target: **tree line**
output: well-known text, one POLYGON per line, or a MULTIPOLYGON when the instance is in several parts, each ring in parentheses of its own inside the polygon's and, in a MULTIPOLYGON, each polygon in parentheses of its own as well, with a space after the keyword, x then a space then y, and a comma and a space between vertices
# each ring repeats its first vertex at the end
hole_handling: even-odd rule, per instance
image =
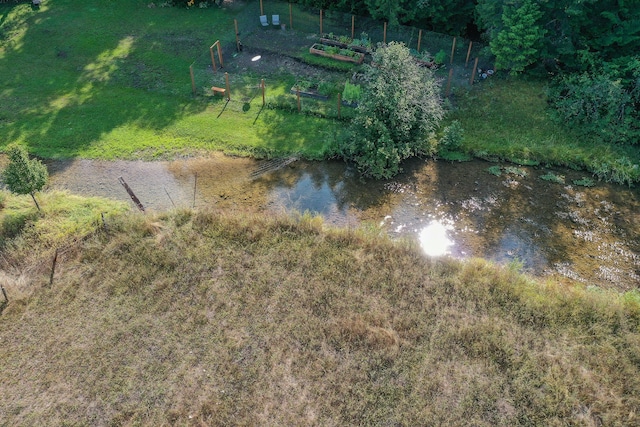
POLYGON ((295 0, 294 2, 308 6, 357 14, 365 13, 376 19, 383 20, 392 25, 405 24, 443 33, 475 39, 480 39, 489 44, 500 68, 521 71, 534 64, 539 64, 551 72, 562 70, 580 71, 596 62, 626 63, 631 57, 637 56, 640 45, 640 2, 636 0, 477 0, 473 1, 463 0, 295 0))

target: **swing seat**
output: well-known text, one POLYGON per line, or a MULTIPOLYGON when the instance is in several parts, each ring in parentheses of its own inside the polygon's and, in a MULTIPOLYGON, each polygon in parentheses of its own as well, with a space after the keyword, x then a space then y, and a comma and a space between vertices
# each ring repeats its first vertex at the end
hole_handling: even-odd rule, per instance
POLYGON ((277 27, 278 26, 280 25, 279 16, 280 15, 272 15, 272 24, 277 27))
POLYGON ((263 27, 264 26, 269 26, 268 20, 266 15, 261 15, 260 17, 260 21, 263 27))

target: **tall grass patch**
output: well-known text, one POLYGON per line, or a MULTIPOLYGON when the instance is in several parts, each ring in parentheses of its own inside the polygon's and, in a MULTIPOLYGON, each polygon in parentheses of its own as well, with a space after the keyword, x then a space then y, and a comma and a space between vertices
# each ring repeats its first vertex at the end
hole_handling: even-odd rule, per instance
MULTIPOLYGON (((268 217, 223 212, 182 210, 158 215, 120 214, 110 217, 108 231, 89 234, 62 260, 53 288, 40 289, 5 306, 0 317, 0 402, 10 424, 121 423, 152 425, 166 424, 341 425, 378 424, 418 425, 427 420, 437 425, 477 425, 632 424, 637 421, 640 389, 637 355, 640 351, 640 309, 637 296, 536 281, 508 267, 500 268, 480 260, 427 259, 409 242, 396 242, 366 230, 331 229, 314 216, 268 217)), ((42 280, 27 274, 25 280, 42 280)))

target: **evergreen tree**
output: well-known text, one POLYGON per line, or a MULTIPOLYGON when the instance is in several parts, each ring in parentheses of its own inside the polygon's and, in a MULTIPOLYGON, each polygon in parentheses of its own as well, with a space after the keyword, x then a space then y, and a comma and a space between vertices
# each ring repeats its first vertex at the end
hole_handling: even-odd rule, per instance
POLYGON ((496 69, 507 69, 514 73, 522 72, 528 66, 536 62, 539 58, 538 53, 543 41, 545 32, 539 23, 542 13, 536 3, 531 0, 523 0, 520 4, 505 5, 501 19, 502 26, 490 43, 491 51, 496 56, 496 69))

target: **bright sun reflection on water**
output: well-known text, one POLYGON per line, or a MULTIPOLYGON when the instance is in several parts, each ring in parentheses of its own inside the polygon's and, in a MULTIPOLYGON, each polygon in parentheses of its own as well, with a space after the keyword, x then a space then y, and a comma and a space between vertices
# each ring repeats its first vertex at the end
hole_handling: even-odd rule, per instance
POLYGON ((424 251, 429 256, 441 256, 449 253, 449 247, 455 243, 449 239, 447 235, 447 227, 439 221, 432 221, 428 226, 421 230, 419 237, 420 245, 424 251))

